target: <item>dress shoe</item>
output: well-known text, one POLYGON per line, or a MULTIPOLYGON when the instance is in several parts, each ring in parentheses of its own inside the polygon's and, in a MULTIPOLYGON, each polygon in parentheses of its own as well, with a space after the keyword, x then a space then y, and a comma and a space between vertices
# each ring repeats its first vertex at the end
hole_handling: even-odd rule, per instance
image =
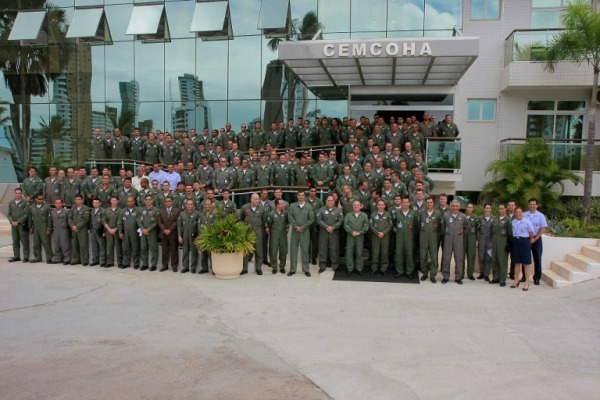
POLYGON ((272 270, 272 274, 277 274, 277 268, 273 268, 272 270))
POLYGON ((522 277, 520 281, 521 282, 526 282, 526 281, 525 277, 522 277))
POLYGON ((47 264, 52 264, 54 263, 50 260, 47 260, 47 264))
POLYGON ((182 270, 181 273, 187 273, 190 271, 188 270, 190 269, 186 268, 182 270))
POLYGON ((141 271, 147 270, 148 268, 148 266, 142 266, 138 269, 141 271))
POLYGON ((62 265, 68 265, 71 263, 67 261, 66 261, 62 263, 64 264, 62 265))
POLYGON ((208 269, 206 269, 202 268, 199 272, 198 270, 198 274, 203 274, 208 273, 208 269))
POLYGON ((29 258, 25 258, 24 257, 23 262, 29 262, 29 258))
POLYGON ((445 284, 450 280, 447 278, 443 278, 442 281, 443 284, 445 284))
POLYGON ((477 278, 479 280, 486 278, 483 276, 485 275, 480 274, 477 278))
POLYGON ((420 279, 422 281, 424 281, 428 279, 427 275, 423 275, 420 279))
POLYGON ((174 267, 172 271, 175 273, 179 272, 178 271, 178 268, 176 267, 174 267))
POLYGON ((106 268, 108 266, 104 263, 99 265, 101 266, 100 267, 106 268))
POLYGON ((454 281, 456 282, 456 283, 460 285, 464 284, 463 283, 462 279, 458 279, 454 281))
POLYGON ((107 267, 105 268, 109 268, 114 266, 114 264, 106 264, 105 266, 107 267))
POLYGON ((515 278, 514 274, 510 274, 509 277, 509 279, 514 280, 515 278))
POLYGON ((71 262, 68 264, 73 265, 78 265, 82 263, 78 262, 71 262))
POLYGON ((325 272, 326 268, 319 268, 319 269, 318 273, 320 274, 324 272, 325 272))
POLYGON ((372 275, 376 275, 378 272, 378 270, 376 269, 372 270, 371 270, 370 274, 372 275))
POLYGON ((13 262, 20 261, 20 258, 16 257, 13 257, 9 259, 8 262, 13 262))
POLYGON ((352 273, 352 271, 347 271, 346 274, 348 276, 350 276, 352 273))
POLYGON ((488 282, 491 284, 497 284, 501 282, 497 279, 495 279, 488 282))
POLYGON ((270 262, 267 260, 262 263, 269 266, 270 266, 270 262))
POLYGON ((118 268, 121 269, 125 269, 125 266, 123 265, 118 265, 118 268))
POLYGON ((363 276, 364 275, 363 271, 357 271, 357 273, 359 276, 363 276))
POLYGON ((256 272, 257 275, 262 275, 263 273, 261 269, 257 269, 256 272))
POLYGON ((539 280, 535 280, 534 283, 534 285, 537 285, 535 286, 540 285, 540 281, 539 280))
POLYGON ((469 280, 474 281, 475 279, 476 278, 472 275, 469 275, 468 278, 469 280))
POLYGON ((430 281, 435 284, 437 281, 435 277, 432 277, 431 276, 430 281))
POLYGON ((158 271, 160 272, 164 272, 168 270, 168 268, 167 267, 163 267, 158 271))
MULTIPOLYGON (((93 267, 94 266, 96 266, 100 264, 98 263, 90 263, 92 264, 88 264, 93 267)), ((83 264, 84 266, 87 264, 83 264)))
POLYGON ((381 275, 385 277, 386 275, 387 277, 387 273, 388 272, 384 271, 379 272, 381 273, 381 275))
POLYGON ((311 277, 311 273, 308 271, 306 271, 305 274, 307 277, 311 277))
POLYGON ((311 262, 312 265, 317 265, 317 260, 315 259, 314 258, 311 262))
POLYGON ((30 263, 38 263, 42 261, 39 259, 32 259, 31 258, 30 263))
POLYGON ((394 277, 400 277, 404 275, 405 274, 398 273, 398 272, 394 274, 394 277))
POLYGON ((133 268, 135 269, 139 269, 139 265, 134 265, 133 268))
POLYGON ((288 277, 294 275, 294 273, 290 271, 290 272, 287 273, 287 275, 288 277))
POLYGON ((499 285, 501 287, 505 287, 506 285, 506 283, 504 282, 500 282, 499 285))
POLYGON ((489 282, 490 281, 489 277, 486 276, 484 279, 484 281, 489 282))
POLYGON ((195 274, 196 273, 196 269, 191 269, 190 272, 191 274, 195 274))
POLYGON ((83 263, 82 266, 87 266, 90 264, 86 263, 83 263))
POLYGON ((246 270, 241 270, 243 271, 239 274, 242 275, 246 274, 249 272, 246 270))
POLYGON ((153 271, 151 272, 156 271, 157 268, 156 267, 152 267, 148 270, 151 271, 153 271))
POLYGON ((408 279, 409 279, 411 280, 415 278, 415 275, 416 274, 412 273, 407 275, 408 279))

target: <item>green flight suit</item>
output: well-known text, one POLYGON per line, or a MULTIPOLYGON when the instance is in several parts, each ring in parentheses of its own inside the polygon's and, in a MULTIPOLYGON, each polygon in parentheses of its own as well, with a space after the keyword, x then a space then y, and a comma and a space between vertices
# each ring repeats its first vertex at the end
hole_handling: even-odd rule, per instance
POLYGON ((92 208, 90 212, 91 228, 91 232, 90 232, 92 248, 92 264, 99 264, 102 266, 106 266, 106 230, 104 226, 105 216, 105 210, 101 208, 97 210, 92 208))
POLYGON ((82 206, 79 210, 75 207, 71 208, 68 214, 68 224, 71 231, 71 264, 77 264, 81 262, 84 266, 89 264, 89 235, 88 230, 90 219, 90 209, 86 206, 82 206), (78 232, 73 232, 73 227, 78 227, 78 232))
POLYGON ((43 189, 44 183, 37 175, 34 179, 28 177, 24 179, 20 186, 22 190, 23 197, 27 202, 33 203, 36 196, 43 193, 43 189))
POLYGON ((125 208, 121 210, 118 226, 119 234, 123 234, 124 236, 121 242, 123 256, 122 263, 122 268, 128 268, 131 262, 133 262, 134 269, 139 269, 140 253, 139 246, 140 244, 138 230, 137 218, 142 209, 135 207, 131 209, 125 208))
POLYGON ((338 268, 339 264, 340 248, 340 229, 344 223, 344 216, 342 211, 336 207, 330 209, 326 207, 323 207, 317 212, 316 217, 317 223, 319 227, 319 265, 320 269, 325 269, 329 260, 331 261, 331 266, 334 271, 338 268), (329 233, 327 230, 328 226, 333 228, 333 232, 329 233))
POLYGON ((375 271, 379 268, 384 274, 387 270, 389 265, 389 247, 390 233, 393 227, 393 221, 390 213, 386 211, 380 214, 378 211, 372 213, 370 220, 371 244, 371 271, 375 271), (381 232, 385 235, 381 239, 377 234, 381 232))
POLYGON ((165 143, 161 144, 159 157, 160 161, 163 165, 175 164, 179 161, 180 155, 179 146, 172 142, 169 144, 165 143))
POLYGON ((326 161, 323 165, 317 162, 310 167, 311 170, 310 175, 312 182, 315 187, 329 187, 329 183, 333 181, 334 177, 334 174, 330 166, 326 161), (318 186, 318 182, 323 182, 323 186, 318 186))
POLYGON ((441 224, 442 216, 440 212, 434 209, 430 215, 427 210, 423 210, 419 213, 418 220, 420 226, 419 230, 420 264, 421 271, 425 277, 429 275, 430 278, 434 278, 437 274, 438 270, 439 250, 439 233, 441 229, 441 224))
POLYGON ((144 162, 151 165, 159 162, 160 150, 160 145, 154 141, 154 142, 147 141, 143 144, 142 151, 144 155, 144 162))
POLYGON ((314 222, 314 211, 309 203, 305 202, 301 207, 298 202, 291 204, 288 216, 289 220, 289 224, 292 230, 291 234, 290 255, 290 272, 295 274, 296 270, 298 257, 298 247, 300 247, 301 260, 303 272, 309 272, 309 260, 310 229, 314 222), (302 231, 298 233, 297 228, 302 231))
POLYGON ((43 247, 45 251, 47 261, 51 261, 52 257, 52 253, 49 233, 51 228, 50 217, 51 208, 46 204, 42 204, 40 207, 35 204, 29 206, 29 226, 33 241, 33 258, 36 260, 42 260, 41 249, 43 247))
MULTIPOLYGON (((256 238, 254 256, 255 267, 256 271, 261 270, 264 258, 263 251, 263 243, 267 216, 267 212, 263 206, 259 204, 254 211, 249 203, 243 206, 240 210, 240 218, 249 224, 251 228, 256 234, 256 238)), ((248 264, 250 257, 249 255, 244 255, 243 271, 248 272, 248 264)))
POLYGON ((317 264, 317 260, 319 248, 319 229, 316 216, 319 211, 324 205, 322 201, 316 196, 312 199, 308 196, 305 201, 312 206, 315 216, 313 224, 310 229, 310 248, 309 252, 312 264, 315 265, 317 264))
POLYGON ((351 188, 353 192, 357 190, 358 184, 357 179, 354 175, 350 174, 349 176, 342 175, 337 178, 336 187, 336 192, 337 190, 339 196, 343 196, 343 188, 346 184, 347 185, 351 188))
POLYGON ((101 186, 97 187, 93 196, 94 198, 98 198, 100 201, 102 209, 103 208, 110 207, 110 199, 112 196, 116 196, 117 194, 116 190, 110 185, 109 184, 108 188, 105 188, 101 186))
POLYGON ((143 153, 143 149, 145 141, 145 140, 141 138, 137 138, 137 140, 134 136, 130 141, 131 148, 130 155, 130 159, 136 161, 143 161, 144 156, 143 153))
MULTIPOLYGON (((235 173, 236 177, 236 188, 249 190, 254 187, 256 187, 256 174, 254 170, 250 168, 246 169, 239 168, 235 173)), ((235 201, 238 207, 242 206, 250 201, 250 193, 235 194, 235 201)))
POLYGON ((183 239, 182 248, 182 273, 190 271, 195 274, 198 261, 198 252, 194 242, 198 233, 198 227, 199 213, 196 211, 188 212, 187 209, 182 209, 178 221, 177 226, 178 236, 183 239))
POLYGON ((411 276, 414 272, 414 252, 413 248, 414 244, 414 237, 417 231, 417 220, 415 212, 410 208, 406 215, 405 215, 401 208, 393 211, 394 224, 396 236, 396 244, 395 267, 398 274, 405 274, 411 276))
POLYGON ((63 189, 61 195, 63 202, 66 207, 71 207, 75 204, 74 201, 76 195, 80 195, 85 196, 85 184, 82 180, 78 179, 73 179, 73 182, 69 179, 64 179, 63 182, 63 189))
MULTIPOLYGON (((199 213, 198 220, 198 227, 197 225, 198 236, 201 236, 203 228, 213 223, 217 218, 217 216, 214 211, 212 211, 208 214, 204 212, 199 213)), ((201 268, 200 272, 208 272, 209 268, 209 260, 212 269, 212 261, 210 252, 206 251, 200 251, 200 264, 201 268)))
POLYGON ((466 216, 466 222, 464 240, 464 246, 465 260, 467 267, 467 277, 471 277, 474 275, 477 251, 476 247, 477 243, 477 236, 479 229, 479 221, 478 217, 474 215, 469 215, 471 216, 466 216))
POLYGON ((254 168, 255 170, 256 186, 259 187, 266 187, 270 186, 271 180, 271 168, 269 165, 261 166, 263 165, 259 165, 254 168))
POLYGON ((269 254, 272 269, 274 274, 279 266, 280 273, 285 273, 285 268, 288 251, 288 245, 287 234, 289 230, 289 223, 288 214, 284 209, 282 212, 270 211, 267 216, 267 225, 270 231, 269 254), (279 264, 277 266, 277 260, 279 260, 279 264))
POLYGON ((158 262, 158 219, 159 209, 155 207, 149 208, 145 207, 141 209, 137 219, 138 228, 142 230, 142 233, 146 228, 148 231, 148 235, 143 234, 140 236, 141 262, 140 270, 144 270, 150 267, 152 271, 156 269, 158 262))
POLYGON ((262 131, 253 131, 250 136, 250 145, 254 150, 259 151, 265 148, 266 144, 267 137, 265 132, 261 130, 262 131))
POLYGON ((489 278, 492 268, 492 256, 490 256, 489 251, 492 247, 492 234, 494 219, 491 215, 487 221, 484 215, 479 217, 478 242, 478 256, 480 271, 480 276, 487 277, 489 278))
POLYGON ((346 261, 347 271, 352 272, 355 268, 358 272, 362 272, 363 268, 363 260, 364 238, 369 229, 369 219, 366 213, 361 212, 357 215, 353 212, 349 212, 344 219, 344 229, 347 233, 346 246, 346 261), (355 231, 359 232, 359 236, 352 236, 355 231))
POLYGON ((114 266, 115 252, 117 257, 117 265, 121 267, 123 258, 121 242, 118 236, 119 232, 118 227, 121 216, 121 210, 118 208, 113 209, 109 207, 104 209, 103 218, 103 223, 105 227, 107 256, 107 267, 114 266), (110 234, 109 228, 113 229, 117 228, 114 234, 110 234))
POLYGON ((21 243, 23 246, 23 258, 24 260, 29 258, 30 251, 29 246, 29 228, 28 224, 29 220, 29 203, 23 198, 18 204, 13 200, 9 202, 8 222, 17 222, 19 226, 15 227, 11 226, 13 253, 15 259, 20 259, 20 255, 21 243))
POLYGON ((451 212, 443 213, 442 224, 443 243, 442 264, 442 274, 444 279, 449 279, 451 258, 454 254, 455 268, 455 280, 462 280, 464 273, 464 239, 463 237, 466 226, 466 216, 459 211, 455 217, 451 212))
POLYGON ((501 218, 496 216, 493 228, 492 239, 493 276, 493 279, 498 281, 501 283, 505 282, 507 277, 508 261, 508 256, 509 252, 507 246, 508 241, 512 238, 512 222, 510 217, 506 216, 501 218))

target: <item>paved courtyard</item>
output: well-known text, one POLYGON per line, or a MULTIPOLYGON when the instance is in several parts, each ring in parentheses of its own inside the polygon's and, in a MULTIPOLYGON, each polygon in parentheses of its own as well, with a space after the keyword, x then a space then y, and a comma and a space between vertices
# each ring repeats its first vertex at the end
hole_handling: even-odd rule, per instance
POLYGON ((212 276, 41 264, 6 263, 11 254, 5 251, 0 253, 0 399, 459 399, 597 399, 600 383, 600 279, 562 289, 532 285, 529 292, 466 280, 464 285, 423 282, 419 285, 403 284, 334 282, 330 271, 320 276, 248 275, 233 281, 219 281, 212 276))

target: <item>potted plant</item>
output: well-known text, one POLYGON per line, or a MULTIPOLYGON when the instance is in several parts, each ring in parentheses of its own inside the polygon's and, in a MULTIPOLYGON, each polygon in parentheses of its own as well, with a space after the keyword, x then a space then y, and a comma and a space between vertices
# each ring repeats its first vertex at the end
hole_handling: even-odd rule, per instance
POLYGON ((195 242, 197 249, 211 254, 213 272, 217 278, 224 279, 234 279, 239 277, 243 267, 243 260, 244 254, 250 254, 254 252, 254 247, 256 240, 256 235, 252 230, 248 224, 240 219, 237 213, 225 215, 217 209, 217 217, 214 222, 203 227, 195 242))

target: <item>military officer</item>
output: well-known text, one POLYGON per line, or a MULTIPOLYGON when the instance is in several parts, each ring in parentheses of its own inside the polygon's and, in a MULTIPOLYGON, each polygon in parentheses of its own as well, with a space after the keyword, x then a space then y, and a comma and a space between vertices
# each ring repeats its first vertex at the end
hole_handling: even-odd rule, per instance
POLYGON ((251 147, 258 151, 263 151, 266 145, 266 133, 262 129, 262 125, 260 121, 255 122, 255 129, 250 135, 250 147, 251 147))
POLYGON ((326 200, 326 205, 319 210, 316 215, 317 224, 320 230, 319 235, 319 273, 325 272, 328 262, 330 262, 331 267, 335 272, 339 265, 339 241, 340 229, 344 223, 344 216, 341 210, 335 206, 335 201, 333 196, 328 196, 326 200))
POLYGON ((330 182, 332 182, 334 178, 333 176, 333 172, 330 165, 327 161, 327 157, 326 153, 322 151, 319 155, 319 159, 317 163, 313 164, 311 167, 311 171, 310 176, 314 187, 322 188, 325 187, 329 187, 330 182))
POLYGON ((91 224, 91 232, 90 234, 91 238, 92 258, 90 266, 94 266, 100 264, 101 267, 106 267, 106 229, 104 226, 105 215, 104 217, 105 210, 101 208, 100 200, 96 198, 92 201, 93 208, 90 215, 91 224))
POLYGON ((323 202, 316 196, 317 192, 316 188, 312 187, 309 190, 309 194, 306 200, 311 206, 315 214, 314 222, 310 230, 310 256, 312 265, 317 265, 317 261, 319 246, 319 227, 317 223, 316 215, 323 206, 323 202))
POLYGON ((293 167, 295 179, 295 186, 307 187, 309 182, 310 176, 310 170, 307 164, 307 159, 301 156, 299 164, 293 167))
POLYGON ((23 261, 28 263, 30 250, 29 247, 29 204, 23 197, 23 192, 21 188, 16 188, 14 191, 14 199, 9 202, 8 220, 11 226, 13 257, 8 261, 11 262, 20 261, 21 249, 21 244, 23 247, 23 261))
POLYGON ((122 257, 123 257, 121 245, 121 241, 118 236, 118 226, 121 215, 121 211, 118 207, 118 197, 112 196, 110 200, 110 207, 104 209, 103 218, 103 224, 105 229, 106 241, 107 257, 106 268, 114 266, 115 254, 116 253, 118 266, 122 268, 122 257))
POLYGON ((134 269, 138 269, 140 260, 139 239, 137 219, 140 211, 135 205, 135 199, 130 195, 126 200, 126 208, 121 210, 120 216, 118 224, 119 238, 121 241, 123 257, 122 263, 118 268, 128 268, 132 261, 134 269))
POLYGON ((179 161, 179 154, 180 156, 179 148, 177 144, 173 143, 172 137, 168 132, 165 136, 165 142, 161 145, 160 150, 159 158, 160 162, 164 165, 175 164, 179 161))
POLYGON ((393 210, 393 214, 396 237, 396 251, 395 262, 396 272, 395 276, 401 276, 406 275, 409 279, 413 278, 415 273, 414 268, 414 252, 413 248, 415 235, 418 231, 416 226, 417 220, 415 212, 410 207, 410 201, 408 197, 403 197, 401 201, 401 208, 393 210))
POLYGON ((456 124, 452 122, 452 117, 450 114, 446 114, 443 122, 439 126, 437 132, 438 136, 443 137, 449 137, 451 138, 459 136, 459 130, 456 124))
POLYGON ((140 249, 141 253, 140 258, 141 262, 140 271, 148 269, 153 272, 157 269, 158 259, 158 221, 159 209, 153 205, 153 198, 151 195, 147 195, 144 200, 145 207, 141 209, 137 219, 138 228, 141 230, 140 243, 140 249))
POLYGON ((474 208, 474 204, 469 203, 465 210, 466 226, 465 228, 464 243, 465 261, 467 265, 467 276, 469 280, 475 280, 474 274, 476 257, 477 252, 476 248, 477 242, 477 235, 479 231, 479 218, 473 214, 474 208))
MULTIPOLYGON (((252 193, 250 203, 244 205, 240 210, 240 218, 251 225, 250 226, 256 235, 256 239, 254 257, 256 272, 258 275, 262 275, 262 266, 264 258, 263 253, 263 242, 267 216, 267 212, 260 203, 260 199, 257 193, 252 193)), ((250 257, 245 254, 242 274, 248 273, 248 264, 250 257)))
POLYGON ((51 243, 52 241, 52 255, 53 253, 52 263, 57 264, 61 262, 65 265, 69 264, 71 259, 70 232, 68 221, 68 211, 63 207, 63 203, 61 199, 56 199, 54 204, 55 208, 51 210, 50 219, 50 228, 52 232, 51 243))
MULTIPOLYGON (((248 189, 252 188, 256 186, 256 173, 253 169, 249 168, 249 163, 248 159, 243 159, 241 163, 241 167, 235 172, 237 188, 242 189, 248 189)), ((245 193, 241 193, 236 196, 236 204, 240 207, 247 203, 250 198, 249 194, 245 193)))
MULTIPOLYGON (((198 224, 199 214, 195 209, 195 205, 193 199, 187 199, 183 205, 184 209, 180 214, 177 225, 178 236, 178 240, 182 247, 182 268, 181 273, 188 273, 186 272, 196 273, 196 269, 198 262, 198 252, 196 249, 194 242, 198 233, 198 224)), ((206 199, 205 203, 211 200, 210 199, 206 199)))
POLYGON ((443 215, 442 224, 443 243, 442 264, 442 272, 443 278, 442 283, 447 283, 449 280, 451 259, 454 254, 455 268, 455 282, 461 285, 463 284, 462 280, 464 273, 464 240, 463 236, 466 228, 466 216, 460 211, 460 202, 457 200, 452 200, 450 207, 450 212, 443 215))
POLYGON ((285 273, 285 267, 288 250, 288 244, 287 235, 289 231, 289 223, 288 214, 284 206, 284 201, 281 199, 275 199, 275 209, 267 213, 267 226, 269 230, 269 235, 270 241, 269 245, 270 251, 270 260, 273 274, 277 274, 278 266, 280 273, 285 273), (277 264, 277 260, 279 260, 279 265, 277 264))
POLYGON ((74 201, 75 203, 74 207, 70 209, 68 216, 68 223, 71 230, 72 240, 71 238, 72 246, 71 244, 72 251, 70 265, 77 265, 81 263, 83 266, 87 266, 89 262, 89 238, 88 229, 90 218, 90 210, 88 206, 83 205, 83 199, 82 195, 75 195, 74 201))
POLYGON ((219 160, 219 168, 215 169, 213 173, 213 186, 216 194, 220 194, 221 191, 226 188, 228 189, 232 189, 235 182, 235 178, 233 173, 227 166, 227 160, 223 155, 219 160))
MULTIPOLYGON (((284 154, 279 155, 279 164, 273 166, 271 170, 271 184, 275 186, 294 186, 294 172, 292 167, 286 162, 286 158, 284 154)), ((286 201, 290 202, 290 197, 287 193, 283 196, 286 201)))
POLYGON ((111 151, 110 144, 111 143, 107 142, 100 129, 95 127, 95 133, 94 137, 92 141, 92 156, 94 160, 104 160, 109 159, 111 151))
POLYGON ((113 137, 110 142, 111 146, 111 159, 121 161, 129 159, 130 145, 129 138, 122 136, 119 128, 115 128, 113 137))
POLYGON ((83 196, 85 192, 85 187, 84 182, 75 176, 74 168, 69 167, 67 170, 67 178, 63 182, 63 189, 61 195, 63 201, 67 207, 72 207, 74 204, 74 199, 75 195, 80 194, 83 196))
POLYGON ((487 203, 484 206, 484 214, 479 217, 478 236, 478 255, 480 271, 479 279, 484 279, 489 282, 489 277, 492 267, 492 256, 489 251, 492 249, 492 235, 494 219, 492 215, 492 208, 491 204, 487 203))
POLYGON ((37 167, 31 166, 28 171, 29 175, 22 183, 21 186, 23 196, 28 203, 33 203, 37 195, 43 193, 43 188, 44 184, 42 180, 37 176, 37 167))
POLYGON ((55 200, 61 198, 62 186, 62 181, 57 175, 57 168, 54 166, 49 166, 49 176, 45 178, 43 186, 43 191, 45 202, 48 204, 55 204, 55 200))
POLYGON ((177 272, 179 261, 178 247, 177 224, 180 213, 180 209, 173 206, 173 199, 170 197, 166 197, 164 201, 164 205, 160 210, 158 220, 158 225, 160 230, 162 257, 162 267, 159 272, 167 271, 169 267, 169 259, 171 262, 171 267, 173 272, 177 272))
POLYGON ((156 142, 155 138, 155 134, 151 132, 148 136, 148 140, 143 144, 142 151, 144 155, 144 160, 146 163, 151 165, 159 162, 160 150, 160 145, 156 142))
POLYGON ((512 236, 512 223, 511 218, 507 216, 507 209, 505 204, 500 204, 498 207, 498 216, 494 222, 492 236, 493 279, 490 284, 498 283, 502 287, 506 286, 506 282, 508 266, 508 257, 509 249, 508 242, 512 236))
POLYGON ((314 212, 311 206, 305 201, 306 195, 304 191, 297 192, 297 202, 290 205, 288 217, 290 226, 292 230, 290 248, 291 253, 290 258, 290 270, 287 275, 291 276, 295 274, 296 270, 298 255, 298 251, 300 248, 302 267, 303 271, 307 277, 311 276, 309 269, 309 257, 310 229, 314 222, 314 212))
POLYGON ((267 157, 265 153, 260 156, 260 160, 259 165, 254 167, 257 187, 266 187, 270 186, 271 180, 271 166, 267 162, 267 157))
POLYGON ((340 196, 343 194, 343 185, 349 185, 354 192, 358 187, 357 178, 351 174, 351 168, 347 163, 343 167, 343 174, 338 177, 336 184, 336 190, 340 196))
POLYGON ((137 127, 133 129, 133 136, 130 141, 131 148, 130 155, 130 160, 141 161, 145 158, 144 157, 143 149, 145 141, 144 139, 140 137, 140 131, 137 127))
POLYGON ((29 224, 30 232, 33 237, 33 259, 30 261, 33 263, 42 261, 41 250, 42 246, 45 249, 47 264, 52 264, 52 253, 50 241, 51 230, 50 221, 50 216, 51 208, 43 202, 43 194, 39 193, 35 197, 35 203, 29 207, 29 224))
POLYGON ((389 212, 385 211, 386 205, 384 201, 380 199, 377 203, 377 211, 372 213, 370 220, 371 242, 371 274, 373 275, 377 273, 379 268, 380 273, 385 276, 387 273, 389 262, 389 245, 390 233, 393 227, 393 223, 392 218, 389 212))
MULTIPOLYGON (((203 203, 203 211, 199 213, 198 222, 198 236, 202 235, 202 232, 205 227, 211 224, 216 220, 217 216, 213 209, 213 205, 212 200, 208 199, 203 203)), ((212 263, 211 254, 205 250, 200 253, 200 263, 201 269, 197 272, 200 274, 209 273, 209 263, 212 270, 212 263)))
POLYGON ((351 275, 355 268, 359 275, 363 275, 363 260, 364 236, 368 231, 369 227, 369 219, 366 214, 360 211, 362 206, 359 200, 355 200, 352 204, 352 212, 345 215, 344 222, 344 229, 347 233, 346 246, 346 255, 347 275, 351 275))
POLYGON ((418 221, 420 225, 419 240, 419 246, 420 266, 422 273, 421 282, 429 278, 432 283, 436 283, 436 277, 438 270, 438 255, 439 247, 438 240, 442 217, 441 213, 434 208, 434 202, 432 197, 425 200, 425 209, 420 212, 418 217, 418 221))
POLYGON ((98 187, 96 189, 93 195, 95 198, 99 199, 101 203, 101 207, 105 208, 110 206, 110 198, 115 195, 116 190, 114 188, 110 183, 110 177, 107 175, 103 175, 102 180, 102 184, 98 187))

